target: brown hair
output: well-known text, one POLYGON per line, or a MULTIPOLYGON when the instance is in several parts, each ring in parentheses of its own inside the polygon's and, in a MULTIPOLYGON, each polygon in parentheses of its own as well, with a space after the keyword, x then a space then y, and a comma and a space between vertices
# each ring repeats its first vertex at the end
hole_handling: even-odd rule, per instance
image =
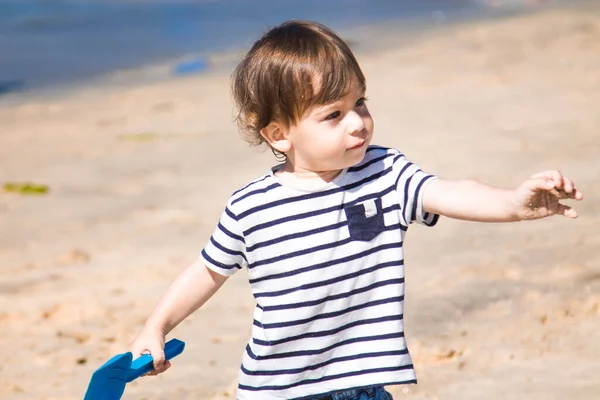
POLYGON ((366 86, 365 78, 355 58, 347 44, 337 35, 325 26, 314 22, 298 21, 288 21, 270 30, 256 42, 235 69, 232 78, 232 88, 234 100, 239 111, 237 121, 242 135, 250 144, 257 145, 265 141, 259 131, 274 120, 288 127, 298 122, 307 110, 313 106, 325 104, 345 96, 357 86, 364 90, 366 86))

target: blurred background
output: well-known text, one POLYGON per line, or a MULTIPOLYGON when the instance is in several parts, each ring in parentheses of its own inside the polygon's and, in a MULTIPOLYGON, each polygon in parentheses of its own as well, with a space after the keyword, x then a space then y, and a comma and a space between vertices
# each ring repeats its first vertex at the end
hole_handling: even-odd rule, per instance
MULTIPOLYGON (((423 29, 439 24, 455 23, 471 19, 500 17, 529 10, 533 5, 553 2, 538 0, 335 0, 322 1, 234 0, 226 1, 204 0, 144 1, 136 0, 114 1, 72 0, 1 0, 0 8, 0 93, 58 85, 69 85, 120 70, 152 66, 154 74, 164 75, 169 64, 185 57, 207 57, 212 53, 224 53, 244 48, 269 27, 288 19, 318 20, 340 31, 350 32, 360 27, 386 23, 394 30, 423 29)), ((378 37, 361 38, 362 45, 373 46, 381 41, 378 37)), ((148 70, 144 76, 138 72, 127 77, 127 81, 148 78, 148 70)))
MULTIPOLYGON (((92 373, 113 355, 126 351, 169 282, 197 256, 209 238, 229 196, 277 162, 265 147, 251 147, 238 136, 229 85, 230 72, 244 52, 266 29, 287 19, 313 19, 331 26, 349 42, 367 78, 368 105, 376 124, 374 144, 396 147, 425 170, 448 179, 474 179, 511 189, 535 172, 556 168, 574 180, 586 199, 574 206, 581 216, 574 221, 556 217, 528 223, 479 224, 442 218, 435 228, 411 227, 406 242, 406 335, 420 384, 388 388, 397 400, 437 400, 526 399, 530 400, 599 399, 600 390, 600 234, 600 0, 171 0, 0 0, 0 355, 0 398, 8 400, 81 400, 92 373)), ((254 305, 244 270, 229 280, 211 300, 170 334, 186 342, 186 349, 166 374, 129 383, 123 399, 234 399, 239 364, 250 330, 254 305)))

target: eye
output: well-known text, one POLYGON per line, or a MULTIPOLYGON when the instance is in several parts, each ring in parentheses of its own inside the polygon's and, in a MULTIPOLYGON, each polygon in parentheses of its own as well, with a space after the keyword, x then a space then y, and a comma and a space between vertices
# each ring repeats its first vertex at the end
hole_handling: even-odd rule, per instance
POLYGON ((328 115, 325 119, 328 120, 333 120, 339 117, 342 114, 338 111, 336 111, 328 115))
POLYGON ((366 104, 367 99, 366 97, 362 97, 355 103, 355 107, 360 107, 366 104))

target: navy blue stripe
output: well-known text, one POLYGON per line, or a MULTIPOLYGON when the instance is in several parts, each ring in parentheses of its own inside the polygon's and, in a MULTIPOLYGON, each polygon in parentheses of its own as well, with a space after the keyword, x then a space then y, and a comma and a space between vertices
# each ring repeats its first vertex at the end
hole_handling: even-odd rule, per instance
POLYGON ((344 209, 344 204, 334 206, 323 209, 313 211, 284 217, 260 224, 252 226, 243 232, 244 236, 247 236, 256 231, 274 226, 283 223, 302 219, 309 218, 334 211, 338 211, 344 209))
POLYGON ((429 223, 426 224, 429 226, 433 226, 437 223, 439 218, 439 214, 434 214, 432 221, 429 223))
MULTIPOLYGON (((366 153, 370 153, 369 152, 378 150, 387 151, 391 150, 392 149, 387 147, 375 145, 369 145, 366 151, 366 153)), ((394 151, 397 151, 395 148, 394 151)))
MULTIPOLYGON (((409 222, 410 221, 406 221, 406 217, 405 212, 408 199, 408 187, 409 186, 405 185, 404 192, 404 199, 403 197, 404 202, 401 214, 406 226, 408 226, 409 222)), ((407 163, 401 170, 396 181, 396 187, 397 187, 404 174, 408 168, 414 164, 410 162, 407 162, 407 163)), ((408 178, 408 183, 412 179, 412 175, 408 178)))
POLYGON ((405 370, 414 368, 412 364, 407 365, 390 367, 385 367, 370 369, 366 369, 339 374, 325 376, 320 378, 303 380, 287 385, 274 385, 257 387, 239 384, 238 388, 242 390, 254 391, 275 390, 283 390, 299 386, 343 378, 347 377, 363 375, 375 373, 405 370))
POLYGON ((411 222, 417 220, 417 214, 416 216, 417 210, 419 193, 424 182, 428 180, 431 177, 425 177, 427 178, 421 180, 417 186, 416 190, 415 191, 415 198, 413 202, 411 216, 411 222))
POLYGON ((248 253, 253 251, 259 248, 265 247, 285 241, 308 236, 315 234, 322 233, 331 230, 337 229, 347 225, 347 221, 343 221, 334 224, 318 228, 313 229, 306 231, 282 236, 275 239, 270 240, 262 242, 258 242, 253 245, 246 248, 246 250, 248 253))
POLYGON ((237 264, 231 265, 226 265, 217 261, 212 258, 207 254, 206 250, 202 250, 201 254, 205 259, 205 260, 214 265, 223 269, 232 270, 230 269, 236 268, 241 269, 242 267, 241 266, 237 264))
POLYGON ((381 269, 389 267, 403 266, 403 260, 394 260, 387 262, 381 263, 368 268, 361 269, 360 271, 344 275, 338 276, 335 278, 303 285, 297 287, 276 291, 259 293, 255 293, 254 298, 275 297, 302 290, 307 290, 322 286, 326 286, 335 283, 350 279, 381 269))
MULTIPOLYGON (((373 174, 360 180, 347 185, 320 192, 316 192, 278 200, 251 208, 241 213, 237 216, 240 220, 256 212, 278 206, 284 204, 288 204, 301 201, 323 197, 342 192, 344 192, 363 185, 369 182, 374 181, 388 174, 393 170, 393 165, 381 171, 373 174)), ((398 156, 395 158, 399 158, 402 156, 398 156)))
POLYGON ((322 319, 334 318, 354 311, 375 306, 397 302, 401 302, 404 300, 404 296, 394 296, 394 297, 370 301, 336 311, 327 313, 323 313, 315 315, 309 318, 275 323, 262 324, 263 329, 272 329, 305 324, 314 321, 322 319))
POLYGON ((410 214, 411 210, 407 210, 408 206, 409 196, 409 187, 411 182, 414 175, 412 175, 405 181, 404 192, 404 200, 402 210, 403 219, 408 226, 411 222, 410 218, 410 214))
POLYGON ((363 164, 360 164, 356 166, 348 168, 348 172, 356 172, 365 169, 371 165, 383 160, 387 158, 395 156, 393 153, 388 153, 376 158, 374 158, 363 164))
POLYGON ((395 186, 397 187, 400 180, 401 178, 402 180, 403 175, 410 166, 414 165, 413 163, 409 162, 407 162, 403 167, 399 173, 396 181, 395 186))
POLYGON ((245 241, 243 237, 235 234, 223 226, 221 222, 219 222, 217 226, 219 230, 220 230, 227 236, 235 240, 237 240, 243 243, 245 243, 245 241))
POLYGON ((404 278, 396 278, 394 279, 377 282, 373 284, 347 292, 329 296, 316 300, 297 303, 281 304, 270 306, 265 306, 263 311, 271 311, 293 309, 313 306, 327 302, 350 297, 359 294, 371 291, 373 289, 385 286, 404 283, 404 278))
MULTIPOLYGON (((394 155, 394 153, 388 153, 391 148, 387 148, 373 145, 367 148, 367 153, 376 150, 385 151, 387 154, 383 156, 356 167, 349 168, 349 171, 357 171, 364 168, 369 165, 378 160, 384 159, 391 155, 394 155)), ((235 191, 231 196, 232 199, 238 194, 242 192, 248 188, 261 182, 273 176, 271 174, 267 174, 261 178, 259 178, 249 183, 245 186, 235 191)), ((247 193, 242 196, 234 199, 231 204, 234 204, 238 202, 243 198, 247 198, 247 193)), ((272 188, 276 187, 277 185, 281 186, 279 183, 268 186, 272 188)), ((267 192, 263 189, 258 189, 254 192, 267 192)))
MULTIPOLYGON (((323 244, 309 248, 304 249, 280 255, 275 257, 259 260, 253 263, 248 265, 248 269, 252 269, 256 267, 273 263, 316 252, 327 249, 340 247, 356 240, 351 237, 347 238, 339 241, 328 243, 323 244)), ((393 224, 395 225, 385 226, 380 232, 390 231, 400 229, 401 224, 393 224)))
MULTIPOLYGON (((343 227, 347 225, 347 221, 343 221, 338 223, 302 232, 286 235, 262 242, 258 242, 251 246, 246 248, 246 252, 248 253, 257 249, 258 248, 266 247, 275 244, 279 244, 285 241, 303 237, 307 237, 316 234, 343 227)), ((282 218, 282 219, 263 224, 258 228, 262 229, 276 224, 285 222, 291 220, 287 218, 282 218)), ((381 210, 385 213, 401 209, 399 203, 395 203, 381 210)), ((361 197, 356 201, 347 204, 343 207, 347 207, 361 201, 367 197, 372 197, 372 195, 361 197)), ((394 190, 395 188, 391 187, 380 193, 378 195, 386 194, 394 190)), ((399 228, 406 232, 406 228, 402 223, 399 228)), ((339 206, 334 208, 338 210, 339 206)), ((248 234, 247 230, 244 234, 248 234)), ((254 231, 254 228, 250 233, 254 231)), ((327 210, 328 212, 332 210, 327 210)))
POLYGON ((261 182, 266 179, 270 178, 272 176, 269 174, 267 174, 262 177, 248 183, 248 184, 241 188, 235 191, 231 196, 232 198, 239 193, 240 193, 251 186, 252 186, 261 182))
POLYGON ((231 250, 223 246, 219 243, 211 236, 210 241, 216 248, 224 252, 225 253, 235 256, 239 256, 241 257, 247 262, 246 256, 243 252, 231 250))
POLYGON ((227 215, 232 219, 236 221, 238 221, 238 217, 228 208, 230 207, 226 207, 225 210, 226 215, 227 215))
POLYGON ((295 374, 318 369, 334 363, 371 358, 390 356, 400 356, 408 353, 407 349, 401 349, 403 350, 384 351, 378 352, 364 353, 334 358, 328 360, 320 363, 311 365, 301 368, 278 370, 262 370, 254 371, 246 369, 243 364, 240 369, 244 374, 252 376, 270 376, 295 374))
POLYGON ((259 356, 253 353, 249 344, 246 347, 246 351, 249 357, 255 360, 267 360, 307 356, 323 354, 339 347, 356 343, 360 343, 374 341, 393 339, 396 339, 404 337, 404 332, 400 331, 381 335, 367 336, 348 339, 333 344, 324 348, 289 352, 276 353, 264 356, 259 356))
POLYGON ((387 194, 396 190, 395 186, 389 186, 389 187, 380 192, 367 194, 352 201, 347 203, 308 212, 284 217, 260 224, 255 225, 244 231, 242 235, 247 236, 256 231, 274 226, 286 222, 308 218, 327 213, 342 210, 343 208, 351 206, 367 200, 380 198, 387 194))
POLYGON ((263 276, 259 278, 250 279, 249 282, 252 284, 268 280, 276 279, 294 276, 302 273, 335 265, 355 260, 382 250, 394 248, 402 248, 402 241, 399 242, 395 242, 383 244, 352 255, 324 262, 301 268, 292 269, 292 270, 280 273, 263 276))
POLYGON ((231 204, 233 205, 238 202, 246 198, 256 194, 262 193, 266 193, 271 190, 282 186, 281 185, 280 183, 276 182, 276 183, 270 185, 263 188, 250 191, 232 201, 231 204))
POLYGON ((302 339, 320 337, 333 335, 350 328, 363 325, 374 324, 384 322, 403 320, 403 313, 398 315, 394 315, 361 320, 357 320, 334 329, 316 332, 308 332, 298 335, 271 341, 266 341, 253 338, 253 343, 265 346, 273 346, 302 339))

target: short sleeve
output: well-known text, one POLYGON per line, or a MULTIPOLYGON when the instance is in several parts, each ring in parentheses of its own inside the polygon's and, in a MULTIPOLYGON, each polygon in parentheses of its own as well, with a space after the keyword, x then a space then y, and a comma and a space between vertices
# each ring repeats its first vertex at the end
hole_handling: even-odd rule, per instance
POLYGON ((224 276, 230 276, 247 265, 247 261, 245 253, 245 242, 241 228, 236 216, 231 210, 231 206, 229 204, 222 214, 218 224, 209 241, 202 251, 200 257, 208 268, 224 276))
POLYGON ((423 211, 423 194, 428 183, 437 178, 436 176, 422 171, 418 165, 410 162, 403 156, 397 159, 394 164, 394 168, 397 172, 396 190, 399 196, 402 218, 402 222, 405 227, 414 222, 420 223, 429 226, 435 225, 439 219, 439 215, 423 211))

